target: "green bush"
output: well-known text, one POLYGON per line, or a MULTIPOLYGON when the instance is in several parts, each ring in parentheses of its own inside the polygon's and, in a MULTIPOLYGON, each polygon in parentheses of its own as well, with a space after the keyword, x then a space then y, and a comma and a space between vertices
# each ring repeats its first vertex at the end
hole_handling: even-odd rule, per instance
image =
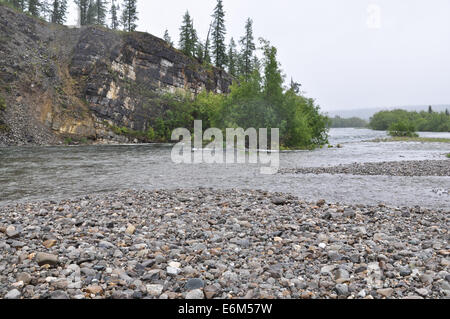
POLYGON ((450 158, 450 153, 445 156, 448 158, 450 158))
POLYGON ((389 128, 389 134, 393 137, 418 137, 415 126, 411 122, 405 121, 398 121, 400 122, 393 123, 389 128))

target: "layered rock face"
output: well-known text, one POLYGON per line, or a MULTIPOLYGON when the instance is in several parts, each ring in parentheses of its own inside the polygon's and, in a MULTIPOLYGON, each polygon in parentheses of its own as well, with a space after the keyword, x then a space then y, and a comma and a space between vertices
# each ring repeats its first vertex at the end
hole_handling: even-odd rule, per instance
POLYGON ((149 34, 116 32, 99 27, 86 27, 79 29, 72 29, 62 26, 49 24, 17 12, 0 5, 0 100, 5 99, 5 106, 0 108, 0 144, 50 144, 59 143, 65 138, 101 140, 121 140, 112 132, 111 127, 125 127, 135 131, 146 131, 168 106, 161 102, 161 94, 197 94, 204 90, 220 93, 227 92, 232 80, 224 71, 204 66, 175 49, 162 40, 149 34))

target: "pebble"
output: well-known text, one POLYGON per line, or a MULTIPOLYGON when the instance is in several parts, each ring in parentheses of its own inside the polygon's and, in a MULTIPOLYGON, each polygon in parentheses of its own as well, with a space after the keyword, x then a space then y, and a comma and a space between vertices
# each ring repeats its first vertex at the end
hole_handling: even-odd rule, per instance
POLYGON ((428 295, 428 290, 424 288, 419 288, 421 289, 416 289, 417 294, 424 297, 428 295))
POLYGON ((347 284, 338 284, 335 286, 335 290, 339 296, 346 296, 350 293, 349 292, 347 284))
POLYGON ((203 291, 200 289, 190 290, 186 295, 186 298, 184 299, 191 300, 198 300, 205 299, 205 297, 203 291))
POLYGON ((420 276, 420 278, 421 282, 427 285, 431 285, 433 282, 434 281, 432 276, 427 274, 424 274, 420 276))
POLYGON ((14 289, 10 291, 4 296, 4 299, 19 299, 21 296, 21 292, 19 290, 15 289, 14 289))
POLYGON ((49 249, 50 248, 56 245, 57 241, 58 240, 52 239, 48 239, 50 240, 47 240, 43 242, 43 246, 49 249))
POLYGON ((20 273, 16 276, 17 281, 22 282, 26 285, 30 284, 30 283, 32 279, 31 275, 27 273, 22 273, 24 272, 20 273))
POLYGON ((185 286, 185 289, 188 291, 199 289, 201 289, 204 287, 204 283, 203 280, 196 278, 188 280, 185 286))
POLYGON ((163 285, 155 284, 150 284, 146 286, 147 293, 151 296, 155 297, 159 297, 162 294, 164 287, 163 285))
POLYGON ((128 226, 125 232, 126 234, 131 236, 132 235, 135 233, 136 227, 133 225, 128 225, 128 226))
POLYGON ((347 270, 339 268, 335 273, 335 280, 338 281, 343 281, 341 282, 347 281, 350 277, 349 272, 347 270))
POLYGON ((101 293, 103 292, 103 288, 101 286, 95 285, 91 285, 86 288, 86 292, 88 292, 88 293, 96 295, 101 293))
POLYGON ((57 291, 55 291, 50 294, 50 299, 60 300, 69 299, 70 299, 67 293, 63 291, 59 290, 57 291))
POLYGON ((204 293, 207 299, 212 299, 218 294, 219 290, 215 285, 209 285, 211 286, 206 286, 204 289, 204 293))
POLYGON ((20 232, 13 226, 11 225, 6 228, 6 234, 8 238, 15 238, 19 237, 20 232))
POLYGON ((36 261, 40 267, 41 266, 46 265, 55 266, 59 263, 58 256, 51 254, 39 252, 39 253, 36 254, 36 261))
POLYGON ((180 273, 180 269, 178 268, 170 267, 169 265, 166 270, 168 275, 176 276, 177 275, 180 273))
POLYGON ((379 289, 378 288, 377 293, 380 295, 387 298, 391 297, 392 293, 393 295, 394 290, 391 288, 387 288, 385 289, 379 289))

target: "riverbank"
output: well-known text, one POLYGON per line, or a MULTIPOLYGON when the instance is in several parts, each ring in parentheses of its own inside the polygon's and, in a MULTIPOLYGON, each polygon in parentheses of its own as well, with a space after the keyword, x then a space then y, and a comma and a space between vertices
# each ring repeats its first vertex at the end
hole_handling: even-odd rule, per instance
POLYGON ((281 173, 288 174, 341 174, 381 176, 450 176, 450 160, 427 160, 423 161, 405 161, 387 162, 365 163, 355 163, 348 165, 341 165, 329 167, 306 167, 295 169, 287 169, 281 170, 281 173))
POLYGON ((413 208, 378 206, 344 206, 325 202, 307 203, 292 195, 243 190, 216 191, 209 189, 168 191, 132 191, 89 196, 58 202, 47 201, 10 205, 0 208, 0 296, 6 298, 241 298, 442 298, 450 295, 448 228, 448 211, 413 208))

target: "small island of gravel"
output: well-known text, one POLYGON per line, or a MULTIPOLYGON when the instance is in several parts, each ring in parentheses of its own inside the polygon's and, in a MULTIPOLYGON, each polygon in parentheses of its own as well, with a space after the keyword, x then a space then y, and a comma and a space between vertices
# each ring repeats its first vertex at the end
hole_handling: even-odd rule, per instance
POLYGON ((341 174, 364 175, 405 176, 450 176, 450 160, 425 160, 423 161, 407 161, 387 162, 365 163, 355 163, 348 165, 342 165, 326 167, 305 167, 294 169, 285 169, 281 170, 281 173, 288 174, 288 173, 301 174, 341 174))

